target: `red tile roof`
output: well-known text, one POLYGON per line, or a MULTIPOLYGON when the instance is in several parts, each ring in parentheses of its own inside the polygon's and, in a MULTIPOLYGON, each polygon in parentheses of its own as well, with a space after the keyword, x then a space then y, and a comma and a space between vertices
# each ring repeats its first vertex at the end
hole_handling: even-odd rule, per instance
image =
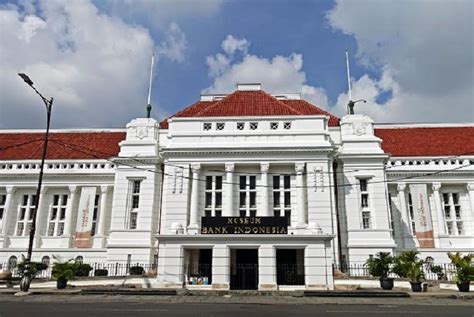
MULTIPOLYGON (((199 101, 170 117, 233 117, 256 116, 274 116, 297 115, 326 115, 330 117, 329 122, 329 126, 335 126, 339 125, 339 118, 336 117, 304 100, 280 100, 262 91, 236 91, 218 101, 199 101)), ((160 124, 160 128, 168 128, 168 122, 166 118, 160 124)))
MULTIPOLYGON (((119 155, 119 142, 125 139, 125 132, 114 132, 102 131, 92 132, 52 132, 49 139, 47 155, 47 159, 103 159, 119 155)), ((0 133, 0 160, 22 160, 41 159, 44 133, 10 133, 0 133)))
POLYGON ((383 140, 382 145, 384 152, 389 153, 393 156, 397 156, 401 157, 406 156, 441 156, 474 155, 474 127, 440 127, 386 128, 375 128, 375 135, 383 140))

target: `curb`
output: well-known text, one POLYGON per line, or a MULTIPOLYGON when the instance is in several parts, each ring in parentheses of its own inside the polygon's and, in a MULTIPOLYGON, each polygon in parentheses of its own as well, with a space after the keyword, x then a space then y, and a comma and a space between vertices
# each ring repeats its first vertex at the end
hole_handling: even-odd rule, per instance
POLYGON ((84 295, 144 295, 151 296, 149 295, 158 296, 173 296, 177 295, 177 290, 155 289, 132 289, 118 288, 120 289, 114 288, 84 288, 77 293, 84 295))
POLYGON ((362 291, 358 290, 356 291, 304 291, 304 297, 351 297, 362 298, 360 297, 369 298, 408 298, 411 296, 405 292, 400 292, 368 291, 362 291))

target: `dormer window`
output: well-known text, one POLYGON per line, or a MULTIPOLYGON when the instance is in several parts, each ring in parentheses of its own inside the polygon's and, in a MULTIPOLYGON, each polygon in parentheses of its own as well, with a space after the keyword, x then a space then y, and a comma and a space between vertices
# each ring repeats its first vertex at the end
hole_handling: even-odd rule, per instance
POLYGON ((203 123, 203 129, 204 131, 208 131, 211 130, 212 126, 212 124, 210 123, 203 123))
POLYGON ((273 130, 277 130, 279 125, 279 123, 277 122, 270 122, 270 129, 273 130))
POLYGON ((219 131, 224 129, 225 125, 225 123, 216 123, 216 130, 220 130, 219 131))
POLYGON ((287 130, 291 129, 291 122, 285 122, 283 123, 283 127, 286 131, 287 130))
POLYGON ((250 130, 256 130, 258 127, 258 122, 250 122, 250 130))
POLYGON ((237 122, 237 130, 244 130, 245 126, 245 123, 243 122, 237 122))

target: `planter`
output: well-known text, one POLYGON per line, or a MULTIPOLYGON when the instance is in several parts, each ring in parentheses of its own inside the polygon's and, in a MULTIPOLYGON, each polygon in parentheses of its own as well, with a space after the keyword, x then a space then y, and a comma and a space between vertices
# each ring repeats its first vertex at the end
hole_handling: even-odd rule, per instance
POLYGON ((380 285, 383 290, 392 290, 394 286, 394 278, 380 278, 380 285))
POLYGON ((458 290, 461 292, 469 292, 470 290, 470 281, 462 281, 464 282, 457 283, 458 290))
POLYGON ((422 290, 422 282, 410 282, 412 291, 415 292, 421 292, 422 290))
POLYGON ((67 285, 67 280, 57 280, 57 289, 65 289, 67 285))

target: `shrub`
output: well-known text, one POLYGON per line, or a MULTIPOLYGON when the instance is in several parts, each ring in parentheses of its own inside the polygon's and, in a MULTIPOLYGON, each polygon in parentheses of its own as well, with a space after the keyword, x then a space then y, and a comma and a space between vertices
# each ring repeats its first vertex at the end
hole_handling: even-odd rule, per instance
MULTIPOLYGON (((30 270, 32 278, 33 278, 42 271, 48 268, 49 267, 45 264, 41 262, 30 262, 30 270)), ((25 264, 24 262, 20 262, 19 264, 18 262, 17 268, 20 275, 22 277, 25 269, 25 264)))
POLYGON ((473 258, 474 258, 474 254, 470 254, 463 256, 458 252, 454 253, 448 253, 448 257, 450 258, 452 264, 455 266, 456 270, 455 282, 458 283, 470 281, 474 281, 474 266, 472 262, 473 258))
POLYGON ((108 270, 106 269, 96 269, 94 272, 94 276, 108 276, 108 270))
POLYGON ((89 272, 93 269, 89 264, 79 263, 75 263, 74 266, 74 275, 78 277, 85 277, 89 276, 89 272))
POLYGON ((438 265, 431 265, 433 266, 429 266, 429 268, 430 272, 436 274, 438 279, 438 280, 442 280, 444 276, 444 274, 442 266, 438 265))
POLYGON ((71 280, 74 276, 75 268, 75 264, 70 261, 72 260, 70 260, 66 262, 56 262, 53 264, 52 273, 52 277, 57 280, 64 281, 71 280))
POLYGON ((375 257, 370 257, 366 262, 367 267, 368 265, 369 274, 375 277, 387 278, 391 271, 390 267, 393 262, 393 258, 389 252, 378 252, 375 257))
POLYGON ((144 268, 140 266, 134 266, 130 267, 129 271, 130 275, 143 275, 144 273, 144 268))
POLYGON ((404 278, 408 278, 412 282, 420 282, 424 278, 423 267, 424 261, 418 258, 418 251, 406 251, 395 257, 394 262, 393 272, 397 274, 398 276, 404 278))

